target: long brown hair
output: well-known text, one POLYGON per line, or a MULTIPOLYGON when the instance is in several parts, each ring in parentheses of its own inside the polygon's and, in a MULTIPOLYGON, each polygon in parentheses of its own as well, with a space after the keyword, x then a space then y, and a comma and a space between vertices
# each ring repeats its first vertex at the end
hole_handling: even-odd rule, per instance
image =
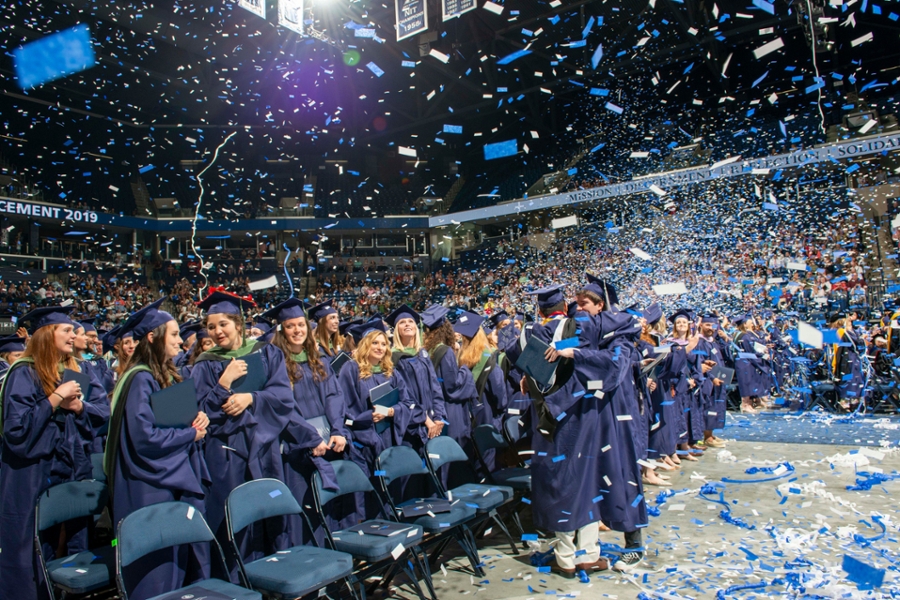
POLYGON ((374 339, 378 336, 383 336, 387 345, 385 354, 380 363, 382 372, 386 377, 390 378, 393 370, 393 366, 390 348, 390 344, 387 334, 381 331, 376 331, 368 334, 362 339, 354 353, 354 359, 359 366, 359 379, 361 380, 372 376, 372 366, 368 360, 368 356, 374 339))
POLYGON ((333 356, 337 354, 339 348, 343 349, 344 337, 340 333, 340 329, 330 336, 325 325, 326 321, 330 315, 321 318, 317 321, 317 325, 315 329, 315 338, 317 343, 321 345, 325 354, 329 356, 333 356), (328 347, 330 342, 331 348, 328 347))
POLYGON ((124 372, 140 363, 149 367, 154 378, 162 389, 174 383, 182 382, 182 378, 172 359, 167 356, 166 349, 166 336, 168 323, 156 327, 152 332, 154 336, 153 342, 149 342, 149 335, 145 336, 138 342, 132 355, 126 362, 124 372))
POLYGON ((490 350, 491 346, 482 328, 480 326, 474 337, 470 338, 463 336, 462 346, 458 360, 459 366, 466 366, 472 369, 480 362, 484 355, 485 351, 490 350))
MULTIPOLYGON (((275 346, 282 350, 285 356, 285 361, 289 378, 292 385, 302 379, 302 369, 300 369, 298 364, 292 357, 292 350, 282 330, 280 324, 271 343, 275 346)), ((327 374, 319 354, 317 342, 308 329, 306 338, 302 345, 303 349, 307 354, 308 363, 313 373, 313 381, 320 382, 326 378, 327 374)))
POLYGON ((453 349, 456 342, 456 335, 451 324, 447 320, 443 320, 442 324, 426 333, 423 345, 427 351, 432 352, 438 345, 443 344, 453 349))
POLYGON ((59 368, 60 363, 66 369, 81 372, 80 367, 73 354, 66 355, 60 360, 60 353, 55 344, 55 331, 65 325, 59 324, 39 328, 30 339, 22 358, 31 357, 34 361, 33 367, 36 372, 43 391, 48 398, 58 386, 61 379, 59 368))

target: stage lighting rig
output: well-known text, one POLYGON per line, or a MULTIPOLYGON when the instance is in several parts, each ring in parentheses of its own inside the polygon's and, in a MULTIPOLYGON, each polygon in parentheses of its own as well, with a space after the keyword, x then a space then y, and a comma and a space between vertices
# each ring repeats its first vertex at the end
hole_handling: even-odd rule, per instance
POLYGON ((825 0, 794 0, 793 5, 796 12, 798 22, 801 26, 808 44, 817 53, 833 52, 836 47, 834 28, 838 24, 839 18, 831 14, 830 7, 825 0))

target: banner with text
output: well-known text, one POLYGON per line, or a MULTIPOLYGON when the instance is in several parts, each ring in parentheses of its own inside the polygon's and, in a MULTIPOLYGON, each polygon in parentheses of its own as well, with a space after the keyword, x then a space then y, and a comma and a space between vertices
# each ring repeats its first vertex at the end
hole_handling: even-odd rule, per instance
POLYGON ((301 35, 304 35, 304 0, 279 0, 278 7, 278 24, 301 35))
POLYGON ((555 195, 523 200, 481 209, 470 210, 429 218, 429 225, 435 227, 490 218, 495 218, 572 204, 647 192, 654 193, 651 186, 661 190, 728 177, 756 174, 765 174, 787 168, 795 168, 830 160, 835 161, 900 149, 900 133, 891 135, 857 139, 796 151, 791 153, 753 159, 742 159, 706 166, 647 176, 620 183, 555 195))
POLYGON ((395 7, 397 34, 397 42, 424 31, 427 30, 427 5, 425 0, 395 0, 395 7))
POLYGON ((445 21, 459 16, 478 7, 476 0, 442 0, 442 20, 445 21))

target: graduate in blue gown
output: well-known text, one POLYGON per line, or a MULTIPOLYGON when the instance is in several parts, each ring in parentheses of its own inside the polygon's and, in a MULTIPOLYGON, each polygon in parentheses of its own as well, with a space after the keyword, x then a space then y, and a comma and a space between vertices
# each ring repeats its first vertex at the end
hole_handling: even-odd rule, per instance
POLYGON ((186 365, 194 347, 197 342, 197 334, 203 328, 203 324, 199 321, 190 321, 181 325, 179 329, 179 333, 182 339, 182 349, 173 361, 176 367, 180 369, 186 365))
POLYGON ((337 310, 333 305, 331 299, 309 309, 308 315, 311 323, 316 323, 313 331, 318 345, 320 355, 326 357, 331 361, 341 353, 344 337, 340 331, 340 318, 337 310))
POLYGON ((205 352, 215 347, 215 344, 209 336, 208 332, 205 327, 196 332, 196 340, 189 352, 180 369, 181 374, 184 379, 190 378, 193 367, 198 358, 205 352))
MULTIPOLYGON (((461 312, 454 325, 454 331, 462 337, 462 341, 458 360, 460 365, 471 369, 476 388, 476 396, 470 407, 474 426, 490 424, 502 431, 509 406, 509 398, 504 373, 499 361, 499 352, 492 348, 482 327, 484 317, 475 313, 461 312)), ((496 469, 496 452, 492 449, 482 454, 483 465, 478 465, 489 472, 496 469)))
MULTIPOLYGON (((410 444, 404 443, 410 430, 417 431, 425 424, 425 411, 408 397, 404 381, 395 370, 392 362, 388 337, 383 321, 378 317, 354 327, 350 331, 354 338, 359 340, 352 360, 344 364, 338 377, 345 398, 352 423, 350 427, 354 447, 350 458, 359 465, 369 478, 374 476, 376 459, 382 451, 389 447, 410 444), (371 389, 388 382, 391 387, 399 390, 399 400, 393 407, 376 409, 370 401, 371 389), (376 429, 375 424, 385 420, 390 424, 379 433, 376 429)), ((366 494, 365 505, 358 505, 359 520, 375 518, 380 514, 378 504, 372 494, 366 494)))
POLYGON ((11 364, 15 362, 24 353, 26 346, 27 338, 12 335, 0 338, 0 378, 4 377, 8 370, 11 364))
MULTIPOLYGON (((548 359, 557 363, 551 382, 540 382, 528 376, 522 378, 522 391, 528 393, 534 403, 537 417, 532 442, 534 453, 531 465, 533 518, 536 527, 553 532, 558 541, 555 549, 556 567, 563 576, 573 577, 577 570, 607 569, 609 563, 599 555, 599 527, 602 499, 598 460, 604 442, 595 394, 587 393, 583 382, 575 373, 572 347, 580 344, 576 332, 579 328, 575 320, 566 317, 566 305, 559 285, 535 291, 543 322, 526 329, 524 333, 526 345, 533 337, 549 345, 565 341, 568 349, 559 354, 551 347, 548 359)), ((510 358, 515 360, 524 348, 521 344, 510 348, 510 358)))
MULTIPOLYGON (((464 449, 468 449, 469 456, 473 457, 470 406, 477 394, 474 380, 470 368, 458 364, 456 352, 459 347, 453 327, 446 318, 450 310, 440 305, 433 305, 421 314, 422 322, 425 331, 424 346, 434 367, 437 380, 440 386, 444 402, 446 436, 450 436, 464 449)), ((451 462, 441 472, 441 477, 446 489, 451 489, 465 482, 466 473, 454 474, 463 467, 451 462)))
POLYGON ((75 344, 76 356, 101 382, 107 394, 111 394, 115 386, 115 377, 105 360, 94 353, 98 339, 98 334, 91 320, 81 320, 76 325, 76 339, 75 344))
MULTIPOLYGON (((191 423, 179 428, 157 426, 150 398, 152 394, 183 381, 172 360, 182 350, 179 329, 173 317, 159 308, 163 298, 135 312, 122 327, 132 333, 137 345, 114 392, 109 437, 104 461, 112 502, 112 517, 115 524, 139 509, 159 502, 180 501, 189 504, 201 514, 205 514, 205 497, 211 479, 203 454, 201 442, 206 435, 210 419, 200 410, 191 423)), ((147 555, 124 569, 124 578, 131 598, 139 599, 152 597, 210 576, 210 549, 208 544, 197 544, 190 547, 164 549, 147 555)))
MULTIPOLYGON (((83 390, 75 380, 61 383, 62 369, 81 370, 74 356, 74 325, 66 316, 73 308, 54 306, 35 309, 21 318, 31 336, 23 356, 10 367, 2 386, 0 417, 2 421, 2 450, 0 456, 0 599, 33 600, 45 589, 34 548, 34 508, 37 497, 47 488, 63 482, 90 479, 92 475, 90 449, 93 439, 109 419, 109 405, 102 385, 92 376, 90 390, 83 390)), ((86 523, 80 526, 70 522, 66 526, 68 554, 87 550, 86 523)), ((41 549, 46 560, 53 559, 59 543, 60 529, 52 528, 41 549)))
MULTIPOLYGON (((327 461, 345 459, 349 455, 351 435, 346 425, 348 413, 341 388, 328 360, 319 355, 316 342, 308 328, 304 302, 292 297, 263 314, 277 323, 271 343, 284 353, 286 370, 293 390, 294 408, 290 423, 282 435, 282 449, 284 464, 284 480, 300 504, 305 507, 314 507, 314 501, 310 484, 315 471, 319 470, 325 483, 335 477, 327 461), (328 432, 326 438, 319 434, 327 427, 328 432)), ((291 547, 308 543, 314 537, 319 544, 324 543, 324 533, 317 519, 313 519, 317 530, 310 532, 302 517, 293 515, 287 520, 291 547)), ((336 531, 350 525, 355 504, 347 511, 336 501, 328 505, 329 528, 336 531)))
POLYGON ((699 385, 703 423, 703 442, 706 447, 724 447, 726 442, 713 434, 713 429, 722 429, 724 425, 726 409, 726 389, 723 380, 713 377, 713 368, 718 367, 725 367, 720 345, 716 343, 717 331, 719 327, 719 321, 715 315, 708 314, 701 317, 697 333, 696 345, 693 350, 693 354, 698 357, 698 362, 701 366, 701 371, 699 375, 699 385))
POLYGON ((439 436, 445 426, 445 405, 441 388, 427 350, 422 345, 422 340, 418 325, 421 321, 420 315, 411 308, 404 304, 392 312, 385 320, 393 329, 392 360, 396 371, 405 383, 409 400, 422 407, 425 413, 424 427, 407 430, 407 440, 417 451, 423 448, 427 440, 439 436))
POLYGON ((860 354, 865 352, 865 346, 853 328, 852 318, 839 315, 832 319, 832 326, 837 332, 839 343, 833 346, 832 361, 832 371, 837 385, 839 401, 844 409, 854 409, 864 397, 865 379, 860 354))
POLYGON ((704 422, 700 392, 698 385, 701 369, 698 363, 698 356, 692 352, 698 340, 692 328, 693 312, 687 309, 680 309, 670 316, 669 320, 673 325, 672 333, 664 342, 670 346, 671 361, 668 367, 665 387, 669 388, 669 394, 677 409, 676 416, 677 424, 676 431, 678 455, 689 461, 696 461, 698 456, 702 455, 702 451, 693 445, 697 440, 701 440, 704 422))
POLYGON ((753 404, 753 398, 757 398, 760 404, 765 405, 773 382, 772 372, 768 362, 769 356, 765 341, 757 332, 754 319, 749 316, 738 316, 733 321, 738 329, 733 341, 735 348, 734 352, 736 377, 741 398, 741 412, 755 414, 757 411, 753 404))
MULTIPOLYGON (((205 445, 205 456, 209 470, 214 475, 206 505, 208 522, 222 544, 226 546, 225 502, 230 492, 239 485, 249 480, 263 478, 283 479, 283 466, 280 445, 281 436, 289 423, 295 407, 282 351, 274 346, 243 338, 243 310, 255 305, 252 301, 218 289, 197 304, 207 312, 206 325, 210 337, 216 345, 195 360, 191 375, 195 382, 201 409, 209 416, 210 424, 205 445), (263 371, 263 382, 259 390, 236 394, 231 387, 247 375, 247 363, 243 358, 254 352, 259 353, 263 371)), ((283 525, 264 522, 252 525, 238 535, 238 543, 245 560, 253 560, 283 548, 287 543, 283 525)), ((230 566, 232 581, 236 582, 236 563, 232 560, 230 566)))

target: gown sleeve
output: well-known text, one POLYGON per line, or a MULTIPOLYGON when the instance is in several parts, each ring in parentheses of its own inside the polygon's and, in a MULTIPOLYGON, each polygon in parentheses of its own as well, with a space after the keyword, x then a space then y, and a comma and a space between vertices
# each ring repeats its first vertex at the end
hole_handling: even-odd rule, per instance
POLYGON ((446 417, 446 413, 442 388, 438 380, 436 371, 430 359, 426 356, 421 360, 424 364, 428 375, 428 379, 430 386, 430 392, 432 399, 432 410, 433 414, 430 416, 433 421, 444 421, 446 417))
POLYGON ((3 424, 4 444, 17 456, 24 459, 34 460, 52 455, 60 437, 60 430, 51 422, 54 411, 52 405, 39 385, 33 369, 28 366, 22 366, 11 370, 7 376, 6 388, 3 400, 3 424))
POLYGON ((466 404, 472 401, 477 395, 477 390, 471 370, 467 367, 457 365, 454 351, 450 348, 439 362, 436 374, 439 383, 442 387, 445 402, 457 404, 466 404))

